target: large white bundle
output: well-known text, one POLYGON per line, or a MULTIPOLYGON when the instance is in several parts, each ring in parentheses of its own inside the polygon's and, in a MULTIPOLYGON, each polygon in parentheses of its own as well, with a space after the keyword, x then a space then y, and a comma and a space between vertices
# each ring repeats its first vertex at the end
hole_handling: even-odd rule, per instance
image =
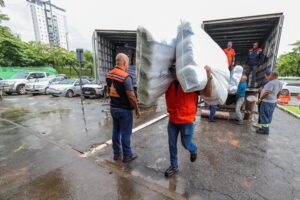
POLYGON ((229 74, 227 57, 223 51, 200 26, 194 27, 188 22, 182 22, 178 29, 176 52, 176 70, 178 79, 185 92, 189 92, 201 90, 206 87, 207 77, 204 67, 206 65, 210 66, 212 70, 213 82, 212 95, 211 97, 201 96, 208 104, 224 104, 228 95, 228 90, 229 74))
POLYGON ((154 39, 149 31, 142 27, 139 27, 137 31, 137 41, 136 60, 138 79, 137 84, 139 101, 143 104, 149 106, 156 104, 158 98, 163 94, 164 94, 170 85, 170 83, 174 80, 169 70, 170 64, 175 58, 175 39, 171 42, 167 43, 166 41, 158 41, 154 39))
POLYGON ((237 91, 240 80, 243 74, 243 67, 239 65, 235 66, 232 70, 230 74, 230 80, 229 84, 228 91, 230 94, 235 94, 237 91))

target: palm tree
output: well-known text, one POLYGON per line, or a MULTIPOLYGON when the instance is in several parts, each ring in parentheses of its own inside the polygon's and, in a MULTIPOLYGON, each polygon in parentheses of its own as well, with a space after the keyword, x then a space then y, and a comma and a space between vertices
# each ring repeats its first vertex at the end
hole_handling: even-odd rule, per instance
POLYGON ((0 0, 0 6, 3 7, 5 6, 5 4, 4 0, 0 0))

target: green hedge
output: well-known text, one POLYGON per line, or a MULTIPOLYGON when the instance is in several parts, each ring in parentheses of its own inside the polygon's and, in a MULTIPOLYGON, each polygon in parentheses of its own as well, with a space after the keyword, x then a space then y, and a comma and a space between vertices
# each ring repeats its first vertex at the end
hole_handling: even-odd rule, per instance
MULTIPOLYGON (((75 70, 71 67, 67 66, 63 67, 55 67, 56 70, 58 74, 64 74, 68 77, 71 78, 71 77, 75 78, 79 77, 79 76, 75 70)), ((82 76, 94 77, 94 75, 93 70, 89 69, 82 68, 82 76)), ((78 71, 80 70, 76 68, 78 71)))

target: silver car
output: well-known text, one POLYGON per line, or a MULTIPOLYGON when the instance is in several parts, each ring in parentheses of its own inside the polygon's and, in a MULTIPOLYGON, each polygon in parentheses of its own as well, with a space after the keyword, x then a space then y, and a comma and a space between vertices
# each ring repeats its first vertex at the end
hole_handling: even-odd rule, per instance
POLYGON ((44 78, 38 79, 33 80, 27 83, 26 82, 25 88, 27 93, 30 93, 34 95, 39 94, 47 94, 47 90, 52 84, 56 84, 65 79, 64 77, 49 76, 48 78, 44 78))
MULTIPOLYGON (((80 80, 78 79, 65 79, 57 84, 51 85, 49 87, 47 91, 47 94, 49 94, 55 97, 61 96, 72 97, 79 95, 80 95, 81 92, 80 87, 80 80)), ((88 84, 90 83, 88 80, 84 79, 82 79, 82 85, 88 84)))
POLYGON ((99 82, 95 80, 94 80, 90 83, 92 84, 87 84, 82 87, 82 92, 84 97, 89 98, 93 97, 97 98, 104 97, 105 95, 105 91, 106 93, 104 86, 99 82))
POLYGON ((289 83, 285 82, 283 83, 282 94, 284 95, 295 94, 299 95, 297 94, 300 94, 300 82, 289 83))

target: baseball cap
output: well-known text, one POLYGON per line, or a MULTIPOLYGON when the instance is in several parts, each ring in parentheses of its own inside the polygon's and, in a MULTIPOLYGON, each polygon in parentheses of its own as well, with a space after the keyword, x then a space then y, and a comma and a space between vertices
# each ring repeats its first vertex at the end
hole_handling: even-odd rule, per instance
POLYGON ((267 69, 263 72, 267 75, 269 75, 273 72, 272 71, 271 69, 267 69))

